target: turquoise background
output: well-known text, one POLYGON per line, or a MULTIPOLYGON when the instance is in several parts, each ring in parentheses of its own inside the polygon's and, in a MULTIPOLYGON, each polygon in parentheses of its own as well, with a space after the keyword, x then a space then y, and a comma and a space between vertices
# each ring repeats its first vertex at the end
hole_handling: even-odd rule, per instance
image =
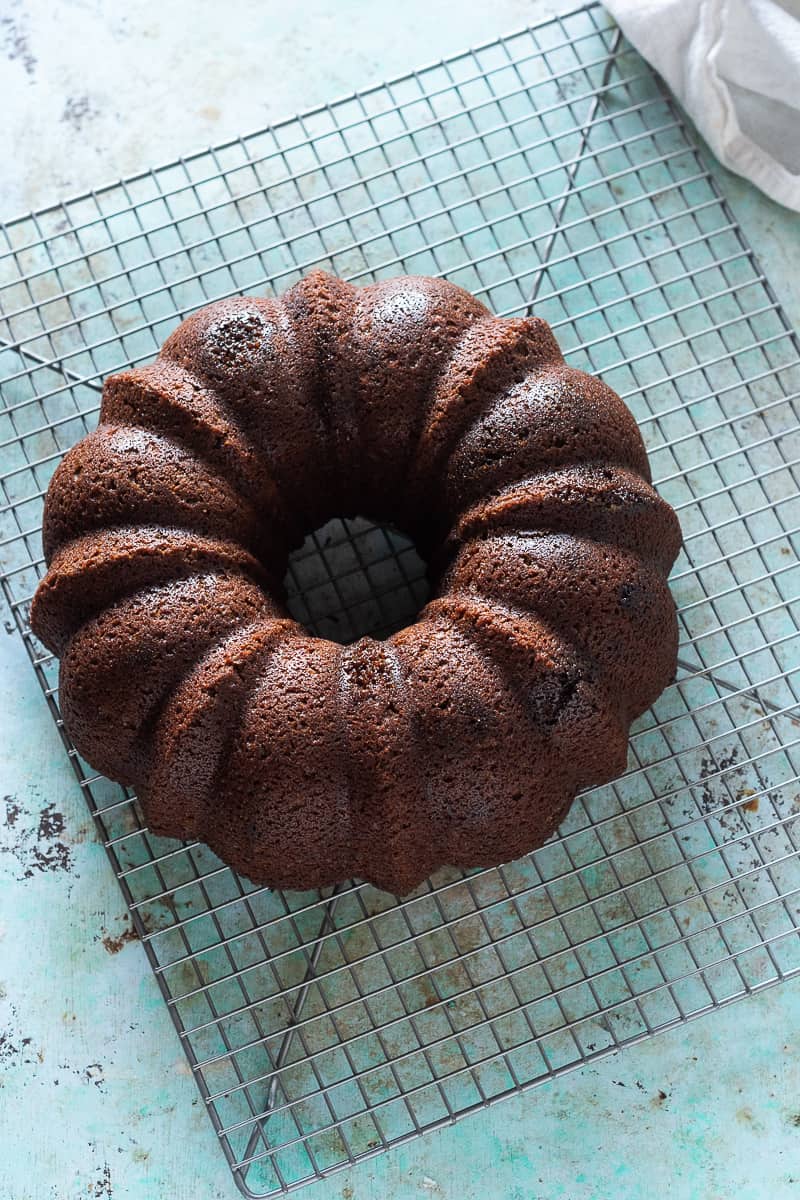
MULTIPOLYGON (((0 932, 0 1196, 16 1200, 75 1200, 79 1197, 150 1198, 233 1197, 237 1194, 141 948, 135 942, 118 890, 23 649, 5 610, 0 657, 0 932)), ((800 1195, 800 985, 797 979, 509 1101, 304 1191, 310 1200, 425 1197, 589 1200, 638 1196, 778 1198, 800 1195)), ((260 80, 281 112, 343 90, 342 80, 364 84, 542 16, 550 5, 497 2, 479 14, 462 14, 457 3, 408 0, 398 37, 388 36, 387 10, 365 17, 366 6, 345 4, 322 40, 314 37, 315 5, 263 5, 262 40, 242 39, 239 67, 261 56, 260 80)), ((720 183, 795 326, 800 325, 800 220, 720 169, 720 183)), ((132 5, 126 26, 97 22, 103 52, 119 56, 121 80, 126 53, 166 53, 154 4, 132 5)), ((219 9, 181 2, 170 8, 213 36, 219 9)), ((225 75, 208 77, 209 106, 225 106, 225 75)), ((66 33, 77 6, 61 3, 63 56, 70 54, 66 33)), ((241 129, 264 120, 254 92, 252 112, 235 115, 241 129)), ((133 128, 144 120, 117 96, 118 115, 133 128)), ((186 150, 200 140, 187 113, 181 130, 186 150)), ((142 138, 138 166, 160 157, 142 138)), ((20 7, 18 29, 27 11, 35 30, 38 5, 20 7)), ((49 194, 63 185, 54 170, 49 194)), ((1 69, 17 71, 18 53, 1 69)))

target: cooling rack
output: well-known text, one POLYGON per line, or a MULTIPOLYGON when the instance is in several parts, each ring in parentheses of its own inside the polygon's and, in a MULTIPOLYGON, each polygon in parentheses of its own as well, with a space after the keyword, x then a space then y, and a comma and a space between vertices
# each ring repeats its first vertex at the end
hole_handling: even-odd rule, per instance
MULTIPOLYGON (((634 729, 627 775, 579 797, 556 839, 529 857, 495 870, 443 871, 403 902, 355 881, 323 893, 276 893, 238 878, 201 845, 159 841, 144 828, 134 796, 93 773, 63 738, 225 1155, 242 1192, 256 1197, 289 1190, 800 971, 798 828, 798 485, 800 348, 679 112, 600 7, 589 7, 432 65, 263 130, 9 222, 0 254, 0 324, 3 588, 58 727, 57 665, 28 630, 28 602, 43 569, 39 531, 43 493, 62 452, 94 425, 103 375, 152 356, 176 323, 199 305, 231 293, 284 289, 315 264, 360 282, 401 272, 445 275, 506 316, 535 311, 552 323, 571 363, 599 374, 623 396, 641 424, 658 488, 680 513, 686 544, 672 577, 682 632, 678 679, 634 729)), ((396 628, 416 612, 427 590, 421 562, 401 535, 360 520, 331 522, 294 556, 289 579, 292 611, 317 631, 340 639, 396 628)))

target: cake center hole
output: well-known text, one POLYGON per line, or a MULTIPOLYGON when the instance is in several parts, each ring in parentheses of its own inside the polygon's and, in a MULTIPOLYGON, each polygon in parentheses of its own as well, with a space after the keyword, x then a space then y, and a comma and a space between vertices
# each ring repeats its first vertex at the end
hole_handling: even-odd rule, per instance
POLYGON ((309 535, 301 547, 291 555, 285 580, 290 614, 314 634, 345 645, 365 636, 384 638, 413 621, 428 598, 429 589, 425 565, 409 537, 390 526, 377 524, 365 518, 334 518, 309 535))

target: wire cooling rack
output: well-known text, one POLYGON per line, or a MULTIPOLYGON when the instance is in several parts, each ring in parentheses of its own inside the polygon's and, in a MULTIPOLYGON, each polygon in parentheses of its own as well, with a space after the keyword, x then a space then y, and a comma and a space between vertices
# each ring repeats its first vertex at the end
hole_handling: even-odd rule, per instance
MULTIPOLYGON (((800 348, 676 108, 600 7, 591 7, 465 53, 276 126, 8 223, 0 262, 3 587, 54 718, 59 722, 56 664, 28 631, 28 603, 43 568, 39 532, 43 492, 62 452, 94 425, 103 375, 153 357, 163 339, 190 310, 226 294, 285 288, 315 264, 359 282, 404 271, 446 275, 507 316, 535 310, 553 324, 571 363, 598 373, 625 398, 642 426, 659 490, 680 513, 686 544, 672 577, 683 632, 678 680, 635 728, 626 776, 578 798, 557 839, 529 857, 496 870, 442 871, 403 903, 354 881, 327 893, 278 893, 242 881, 200 845, 181 846, 149 835, 132 796, 92 772, 66 744, 235 1180, 246 1195, 271 1195, 300 1185, 800 970, 798 828, 798 486, 800 348)), ((401 625, 425 598, 423 570, 412 548, 398 535, 361 521, 333 522, 294 557, 290 582, 295 615, 340 640, 401 625)))

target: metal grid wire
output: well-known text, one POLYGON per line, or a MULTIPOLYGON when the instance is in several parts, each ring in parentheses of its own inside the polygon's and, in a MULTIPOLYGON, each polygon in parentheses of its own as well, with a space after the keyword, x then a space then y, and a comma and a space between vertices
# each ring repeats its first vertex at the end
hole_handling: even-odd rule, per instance
MULTIPOLYGON (((571 363, 600 374, 632 407, 646 439, 658 488, 680 513, 686 544, 672 577, 683 629, 678 680, 635 726, 626 776, 578 798, 557 839, 527 858, 496 870, 443 871, 403 902, 354 881, 327 893, 278 893, 237 878, 203 846, 161 841, 144 829, 134 797, 94 773, 67 747, 239 1188, 251 1196, 288 1190, 800 970, 798 830, 798 485, 800 348, 676 108, 600 7, 590 7, 407 75, 260 132, 8 223, 0 262, 4 589, 54 717, 58 721, 56 664, 29 633, 28 602, 43 568, 39 532, 43 492, 62 452, 94 425, 103 375, 152 356, 180 318, 211 300, 241 291, 282 290, 316 264, 357 282, 403 272, 445 275, 506 316, 535 310, 553 325, 571 363)), ((334 522, 293 559, 292 606, 301 620, 340 639, 401 624, 422 602, 426 582, 412 547, 394 533, 359 522, 334 522)))

